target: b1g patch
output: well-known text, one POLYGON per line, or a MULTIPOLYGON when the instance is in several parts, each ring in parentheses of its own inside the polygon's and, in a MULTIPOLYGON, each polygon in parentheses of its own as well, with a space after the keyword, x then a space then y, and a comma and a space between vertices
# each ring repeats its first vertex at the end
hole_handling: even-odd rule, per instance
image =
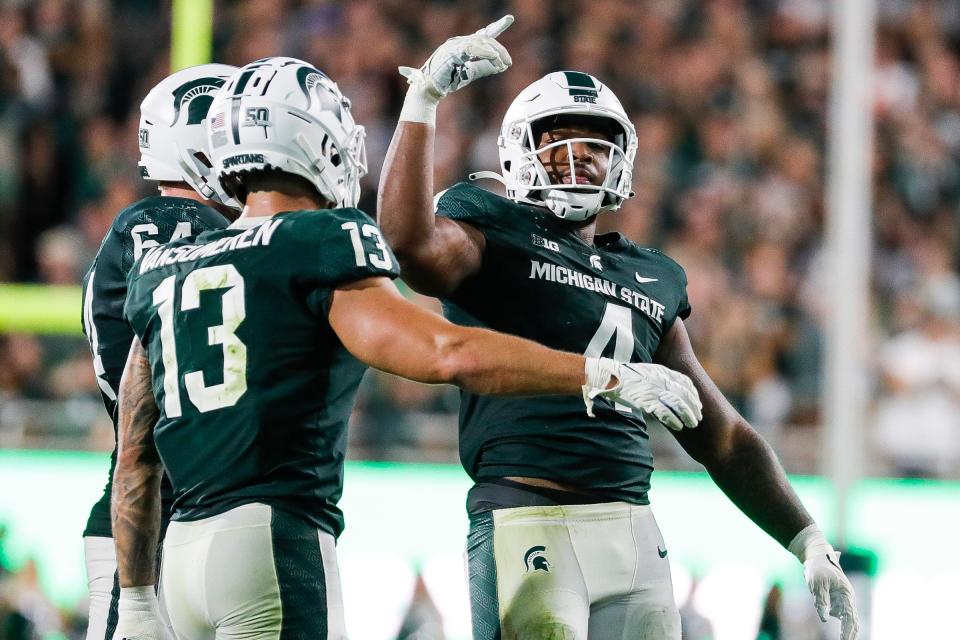
POLYGON ((559 245, 557 241, 550 240, 536 234, 531 234, 531 244, 534 246, 545 248, 551 251, 560 253, 559 245))
POLYGON ((528 549, 524 556, 524 562, 528 573, 535 571, 542 571, 549 572, 551 567, 549 562, 545 555, 545 546, 535 546, 528 549))

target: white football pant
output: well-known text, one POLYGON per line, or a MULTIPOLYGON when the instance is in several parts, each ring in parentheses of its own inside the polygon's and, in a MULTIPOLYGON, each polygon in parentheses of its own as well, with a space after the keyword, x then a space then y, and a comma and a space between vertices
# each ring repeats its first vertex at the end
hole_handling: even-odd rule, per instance
MULTIPOLYGON (((114 538, 89 536, 84 538, 84 556, 88 581, 89 604, 88 625, 85 640, 107 640, 106 635, 117 566, 114 538)), ((113 606, 115 619, 116 602, 113 606)), ((116 620, 112 622, 115 627, 116 620)))
POLYGON ((680 640, 680 619, 674 599, 667 550, 650 507, 623 503, 605 503, 584 505, 539 506, 499 509, 472 517, 468 554, 475 639, 530 640, 544 638, 563 640, 680 640))
POLYGON ((171 521, 164 542, 160 588, 170 622, 178 640, 279 640, 338 640, 346 638, 340 582, 336 559, 335 541, 331 535, 316 528, 302 518, 263 504, 254 503, 241 506, 216 516, 192 522, 171 521))

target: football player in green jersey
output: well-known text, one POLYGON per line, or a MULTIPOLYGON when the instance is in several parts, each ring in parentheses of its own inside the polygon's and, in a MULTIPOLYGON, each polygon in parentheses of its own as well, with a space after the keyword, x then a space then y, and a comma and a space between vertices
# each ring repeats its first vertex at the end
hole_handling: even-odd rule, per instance
POLYGON ((349 102, 329 78, 306 62, 290 58, 267 58, 245 65, 223 86, 210 109, 209 134, 214 166, 223 185, 245 205, 241 216, 232 226, 151 249, 131 268, 125 314, 136 334, 119 391, 119 451, 113 490, 113 519, 122 596, 134 605, 119 620, 117 633, 129 638, 158 638, 162 633, 152 588, 158 523, 157 482, 164 467, 174 487, 174 511, 163 546, 161 591, 176 636, 190 640, 219 637, 342 638, 345 632, 334 548, 344 522, 337 505, 342 489, 346 425, 361 376, 368 365, 423 382, 452 383, 481 394, 567 394, 577 403, 606 397, 635 410, 655 413, 678 428, 694 427, 701 417, 699 402, 688 378, 654 363, 622 366, 610 359, 551 350, 532 341, 453 324, 404 299, 390 280, 399 274, 396 260, 373 220, 355 207, 366 168, 362 127, 354 124, 349 102))
MULTIPOLYGON (((206 64, 178 71, 157 84, 142 101, 139 131, 140 165, 143 178, 157 183, 159 195, 142 199, 118 213, 82 283, 83 306, 82 323, 92 351, 94 367, 103 401, 116 429, 117 411, 117 390, 134 332, 122 316, 127 291, 126 274, 143 252, 161 244, 210 229, 226 227, 237 214, 238 204, 227 196, 211 173, 204 120, 215 93, 236 68, 228 65, 206 64)), ((91 510, 84 533, 84 546, 89 588, 89 621, 86 640, 111 640, 117 620, 119 589, 116 577, 116 559, 110 521, 111 481, 116 461, 116 446, 112 453, 107 483, 103 494, 91 510)), ((168 517, 171 501, 169 482, 163 479, 163 531, 168 517)))
MULTIPOLYGON (((474 177, 495 177, 505 184, 506 198, 462 182, 433 199, 433 153, 437 105, 443 97, 476 79, 506 70, 511 57, 495 39, 513 21, 509 15, 472 35, 448 39, 420 69, 400 68, 410 85, 381 176, 378 209, 379 223, 400 260, 405 280, 417 291, 442 298, 446 316, 457 323, 486 327, 595 357, 609 355, 623 362, 659 363, 691 377, 705 405, 701 426, 672 434, 746 515, 801 560, 819 615, 841 618, 843 640, 857 636, 858 622, 852 588, 837 563, 837 556, 793 491, 773 451, 723 397, 694 355, 682 320, 690 313, 683 268, 658 251, 637 246, 618 233, 596 235, 597 214, 616 210, 630 195, 637 133, 614 93, 590 74, 570 71, 551 73, 524 89, 506 111, 498 140, 502 175, 485 172, 474 177)), ((647 500, 652 461, 644 417, 617 402, 599 401, 592 422, 568 398, 495 398, 464 390, 460 418, 460 456, 475 484, 467 497, 471 522, 468 553, 474 638, 681 638, 666 549, 647 500)))

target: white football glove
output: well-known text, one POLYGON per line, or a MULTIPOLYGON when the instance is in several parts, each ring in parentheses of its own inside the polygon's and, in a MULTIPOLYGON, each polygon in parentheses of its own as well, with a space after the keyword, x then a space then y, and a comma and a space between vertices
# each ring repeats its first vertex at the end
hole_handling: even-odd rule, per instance
POLYGON ((664 425, 675 431, 696 427, 702 419, 702 404, 691 380, 684 374, 656 364, 636 363, 623 364, 607 358, 587 358, 585 367, 587 383, 582 389, 588 415, 593 417, 593 400, 598 397, 626 406, 631 409, 652 415, 664 425), (618 381, 614 387, 608 389, 609 382, 614 376, 618 381))
POLYGON ((794 537, 787 549, 803 562, 804 575, 809 589, 815 599, 815 606, 822 622, 826 622, 828 615, 837 618, 841 621, 841 640, 855 640, 859 633, 859 619, 854 592, 852 586, 839 565, 839 552, 835 551, 822 534, 816 524, 811 524, 794 537))
POLYGON ((512 63, 509 52, 495 39, 514 22, 513 15, 506 15, 471 35, 450 38, 431 55, 421 68, 400 67, 399 72, 408 79, 409 87, 399 120, 435 124, 437 105, 443 97, 470 84, 473 80, 505 71, 512 63))
POLYGON ((118 618, 117 625, 113 638, 117 640, 172 640, 172 636, 164 623, 160 612, 159 603, 152 586, 121 587, 118 605, 118 618))

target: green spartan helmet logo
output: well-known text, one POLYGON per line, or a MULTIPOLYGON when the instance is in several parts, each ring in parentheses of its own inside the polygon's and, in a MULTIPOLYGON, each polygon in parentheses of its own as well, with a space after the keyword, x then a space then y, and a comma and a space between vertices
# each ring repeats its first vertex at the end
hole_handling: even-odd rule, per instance
POLYGON ((528 573, 532 571, 541 571, 550 572, 550 564, 545 555, 545 546, 533 546, 524 554, 524 562, 528 573))
POLYGON ((187 125, 196 125, 201 123, 206 116, 215 94, 224 83, 223 78, 213 77, 206 77, 193 80, 178 87, 173 93, 174 118, 172 124, 176 124, 180 116, 182 107, 187 106, 187 125))

